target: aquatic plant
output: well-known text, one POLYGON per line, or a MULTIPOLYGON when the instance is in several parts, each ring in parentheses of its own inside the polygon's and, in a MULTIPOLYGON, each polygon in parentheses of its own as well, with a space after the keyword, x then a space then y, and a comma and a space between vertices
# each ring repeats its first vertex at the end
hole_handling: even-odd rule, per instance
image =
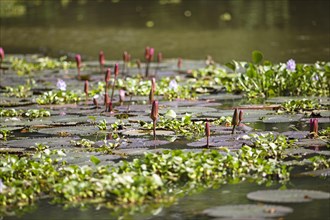
POLYGON ((81 99, 81 95, 72 91, 67 91, 69 90, 65 91, 54 91, 45 92, 41 95, 36 98, 36 102, 40 105, 55 104, 61 104, 76 103, 80 101, 81 99))
POLYGON ((81 79, 81 71, 82 63, 81 56, 80 54, 76 54, 75 57, 76 65, 77 69, 78 79, 81 79))
POLYGON ((318 119, 316 118, 311 118, 310 121, 310 135, 308 135, 312 138, 314 138, 318 137, 318 119))
POLYGON ((58 79, 56 85, 57 89, 62 90, 60 91, 65 91, 67 86, 64 80, 60 79, 58 79))
POLYGON ((307 99, 300 99, 298 100, 290 100, 285 102, 281 104, 281 108, 278 111, 280 114, 282 111, 293 114, 294 113, 303 113, 307 111, 319 110, 323 107, 316 101, 307 99))
POLYGON ((125 90, 121 89, 119 91, 119 102, 122 104, 125 100, 126 93, 125 90))
MULTIPOLYGON (((0 128, 0 139, 4 139, 2 140, 7 141, 7 139, 10 135, 10 134, 13 132, 9 130, 4 128, 0 128)), ((2 192, 0 189, 0 193, 2 192)), ((1 178, 0 180, 1 181, 1 178)), ((1 189, 1 186, 0 187, 1 189)), ((0 184, 1 185, 1 183, 0 184)))
POLYGON ((89 88, 89 84, 88 80, 85 80, 84 87, 84 92, 86 97, 86 101, 88 98, 89 88))
POLYGON ((0 48, 0 69, 2 69, 2 63, 5 57, 5 53, 3 48, 1 46, 0 48))
POLYGON ((330 63, 321 62, 317 62, 313 65, 305 64, 296 64, 294 72, 293 69, 293 63, 290 64, 290 70, 287 69, 287 64, 278 64, 274 65, 266 61, 264 65, 260 65, 249 63, 245 65, 246 73, 240 73, 238 77, 235 81, 240 85, 242 91, 246 92, 248 97, 260 97, 283 96, 302 96, 321 95, 325 96, 329 95, 329 89, 325 89, 329 87, 329 74, 326 73, 330 71, 330 63))
MULTIPOLYGON (((282 162, 287 158, 285 151, 293 146, 293 141, 288 141, 285 136, 269 134, 251 135, 252 146, 245 145, 236 152, 226 153, 214 150, 199 152, 184 152, 180 150, 166 150, 159 154, 147 153, 143 158, 137 158, 132 161, 124 161, 117 166, 100 165, 101 160, 94 156, 90 159, 96 166, 88 166, 68 165, 63 158, 66 153, 62 150, 51 150, 47 146, 39 144, 35 147, 35 153, 20 156, 12 155, 0 155, 0 167, 1 181, 4 186, 0 195, 0 213, 6 213, 34 203, 39 199, 46 196, 55 203, 66 204, 72 206, 84 206, 88 204, 102 204, 109 208, 134 206, 145 204, 149 202, 157 202, 172 201, 198 187, 207 188, 218 184, 235 183, 246 180, 255 181, 259 183, 266 183, 273 180, 288 181, 290 176, 289 167, 282 162)), ((82 147, 89 151, 102 150, 92 146, 93 142, 88 139, 71 142, 78 147, 82 147)), ((322 168, 329 165, 329 161, 322 160, 319 167, 312 164, 312 168, 322 168)), ((109 153, 112 148, 108 147, 109 153)))
MULTIPOLYGON (((194 136, 195 138, 203 134, 204 130, 204 126, 202 122, 203 121, 196 122, 191 120, 191 116, 190 114, 186 114, 180 119, 170 118, 162 116, 160 116, 158 121, 157 124, 157 129, 174 131, 176 134, 183 135, 189 138, 194 136)), ((154 126, 152 124, 146 123, 142 121, 140 121, 140 124, 145 128, 150 129, 154 126)))
POLYGON ((32 119, 33 118, 46 117, 50 117, 51 115, 49 111, 42 109, 30 109, 26 110, 6 109, 0 109, 0 117, 27 117, 32 119))
POLYGON ((113 102, 113 98, 115 86, 118 76, 119 72, 119 66, 116 62, 114 69, 114 78, 112 86, 112 91, 110 101, 113 102))
POLYGON ((149 96, 149 103, 152 104, 154 100, 154 96, 156 89, 156 79, 153 77, 151 80, 151 86, 149 96))
POLYGON ((103 73, 104 72, 105 58, 104 52, 101 50, 99 53, 99 58, 100 72, 103 73))
POLYGON ((286 64, 286 68, 287 70, 292 72, 295 71, 296 67, 296 64, 294 60, 293 59, 289 59, 286 64))
POLYGON ((180 57, 178 58, 177 67, 180 71, 182 67, 182 58, 180 57))
POLYGON ((124 76, 127 72, 127 75, 129 71, 128 67, 128 63, 130 62, 130 54, 126 51, 124 51, 123 56, 123 71, 122 69, 124 76))
POLYGON ((152 62, 154 54, 154 48, 152 48, 146 47, 145 51, 146 67, 145 73, 145 77, 148 77, 149 75, 150 63, 152 62))
POLYGON ((107 123, 105 119, 104 119, 100 121, 99 122, 97 125, 97 126, 99 129, 100 130, 107 130, 107 123))
POLYGON ((235 108, 234 111, 231 124, 233 126, 232 130, 232 134, 234 134, 235 128, 237 126, 239 126, 240 121, 239 117, 239 113, 237 108, 235 108))
POLYGON ((28 80, 25 85, 19 85, 14 87, 8 86, 5 87, 5 95, 11 97, 24 98, 32 96, 32 92, 31 90, 33 85, 35 85, 35 81, 33 80, 28 80))
POLYGON ((239 112, 239 116, 238 119, 239 117, 238 127, 240 125, 242 120, 243 120, 243 110, 240 110, 239 112))
POLYGON ((158 118, 158 101, 154 100, 152 103, 152 107, 150 115, 151 120, 152 118, 153 124, 153 136, 155 141, 156 137, 156 121, 158 118))
POLYGON ((206 147, 209 148, 209 144, 210 130, 209 122, 206 122, 205 125, 205 135, 207 138, 207 142, 206 147))
POLYGON ((11 69, 13 69, 19 76, 32 74, 33 73, 37 71, 51 69, 61 69, 66 70, 73 67, 74 65, 72 62, 68 61, 66 56, 63 56, 58 59, 52 59, 48 57, 44 57, 32 56, 29 61, 29 62, 24 58, 14 57, 10 57, 9 60, 11 69))

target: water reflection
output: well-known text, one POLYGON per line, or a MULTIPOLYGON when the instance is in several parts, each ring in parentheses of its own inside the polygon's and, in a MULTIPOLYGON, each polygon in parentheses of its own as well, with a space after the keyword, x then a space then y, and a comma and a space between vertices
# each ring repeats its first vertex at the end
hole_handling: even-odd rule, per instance
POLYGON ((135 0, 105 0, 93 1, 81 0, 73 1, 68 0, 56 1, 31 0, 27 1, 1 1, 1 46, 9 52, 37 52, 41 49, 46 52, 58 55, 61 49, 65 52, 79 52, 96 59, 99 49, 104 49, 107 59, 121 59, 121 54, 125 49, 138 59, 143 57, 143 48, 147 45, 153 46, 167 57, 176 57, 180 56, 193 59, 201 59, 210 53, 217 62, 225 62, 232 59, 243 60, 249 60, 251 51, 257 49, 263 51, 266 57, 274 62, 285 61, 292 57, 299 62, 313 62, 317 60, 329 60, 330 48, 329 42, 330 32, 330 17, 328 10, 330 2, 321 0, 312 1, 310 0, 300 1, 284 0, 280 1, 238 0, 196 0, 192 1, 184 0, 151 1, 135 0))

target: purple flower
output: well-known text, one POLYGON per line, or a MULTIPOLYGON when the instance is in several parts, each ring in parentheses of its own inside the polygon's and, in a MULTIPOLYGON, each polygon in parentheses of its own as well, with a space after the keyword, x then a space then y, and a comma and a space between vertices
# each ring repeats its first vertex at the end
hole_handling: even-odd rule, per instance
POLYGON ((295 71, 296 65, 295 61, 292 59, 291 59, 287 61, 287 67, 286 67, 288 71, 293 71, 291 72, 295 71))
POLYGON ((177 91, 178 87, 178 85, 175 79, 174 79, 170 81, 169 85, 169 89, 176 91, 177 91))
POLYGON ((66 90, 66 85, 65 81, 61 80, 63 79, 58 79, 57 84, 56 85, 59 90, 64 91, 66 90))

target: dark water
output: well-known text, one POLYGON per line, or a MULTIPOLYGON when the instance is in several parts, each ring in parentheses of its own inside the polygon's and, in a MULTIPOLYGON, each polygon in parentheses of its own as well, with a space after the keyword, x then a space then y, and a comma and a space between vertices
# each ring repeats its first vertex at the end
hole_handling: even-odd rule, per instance
POLYGON ((202 59, 209 54, 218 62, 226 62, 232 60, 250 60, 251 51, 257 49, 263 51, 265 58, 275 62, 283 62, 293 57, 297 62, 314 62, 318 60, 330 60, 330 3, 326 0, 272 0, 268 1, 258 0, 128 0, 63 0, 59 1, 51 0, 0 0, 1 38, 0 46, 8 53, 23 53, 40 52, 55 56, 67 53, 80 53, 89 59, 96 59, 100 49, 104 50, 107 59, 121 59, 123 51, 126 50, 132 54, 132 58, 142 58, 145 46, 149 45, 155 48, 156 52, 163 52, 164 57, 170 58, 181 57, 193 59, 202 59))

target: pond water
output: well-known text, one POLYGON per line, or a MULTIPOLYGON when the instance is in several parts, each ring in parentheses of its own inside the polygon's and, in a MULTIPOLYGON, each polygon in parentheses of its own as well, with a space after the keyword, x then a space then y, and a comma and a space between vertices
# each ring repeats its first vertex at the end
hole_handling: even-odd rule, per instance
POLYGON ((156 1, 134 0, 104 0, 94 1, 80 0, 44 1, 38 0, 18 1, 0 1, 1 7, 1 41, 0 45, 9 53, 31 53, 39 52, 56 56, 73 53, 81 53, 88 59, 96 58, 100 49, 104 50, 107 59, 121 59, 123 51, 131 53, 133 59, 142 58, 145 46, 153 46, 157 52, 161 51, 166 58, 183 57, 187 59, 202 59, 208 55, 212 55, 215 61, 222 63, 232 60, 250 60, 250 53, 254 50, 261 50, 266 58, 274 62, 284 62, 293 57, 298 62, 314 62, 318 60, 329 60, 330 48, 329 42, 330 32, 329 1, 319 0, 303 0, 299 1, 285 0, 278 1, 242 0, 229 1, 217 0, 162 0, 156 1))

